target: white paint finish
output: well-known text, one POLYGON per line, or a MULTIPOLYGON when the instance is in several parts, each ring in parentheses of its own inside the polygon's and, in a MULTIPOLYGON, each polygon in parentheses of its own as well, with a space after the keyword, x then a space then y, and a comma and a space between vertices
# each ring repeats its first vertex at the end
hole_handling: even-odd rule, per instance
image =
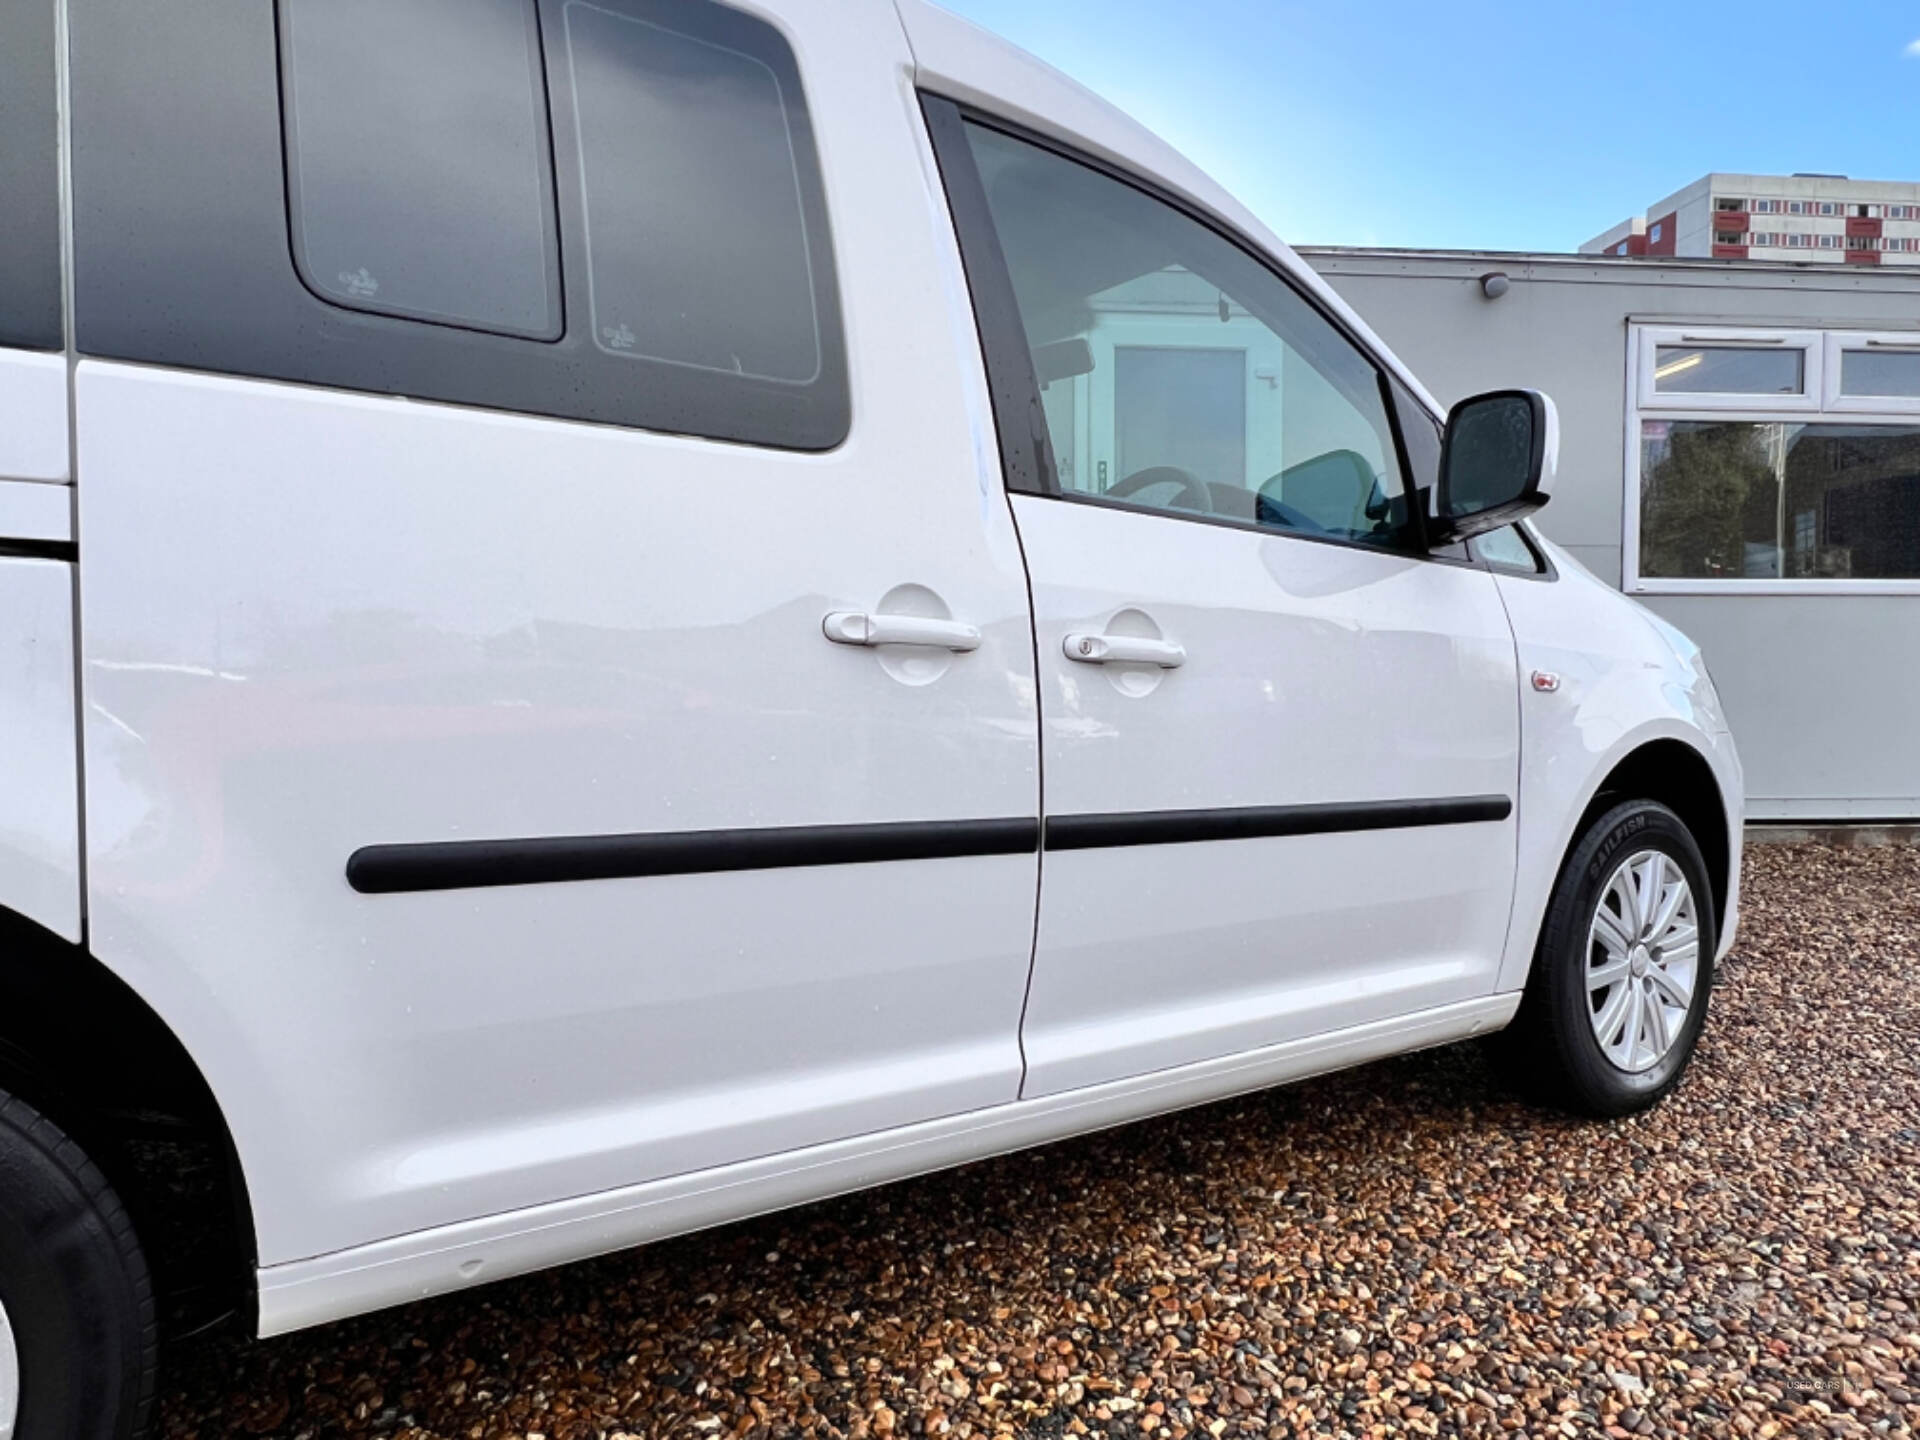
POLYGON ((706 1172, 399 1237, 347 1252, 263 1269, 259 1274, 260 1333, 273 1335, 451 1291, 1136 1120, 1396 1054, 1492 1032, 1510 1021, 1520 996, 1497 995, 1088 1089, 1028 1100, 706 1172))
POLYGON ((836 452, 810 455, 89 361, 79 369, 90 865, 96 951, 159 1009, 199 1058, 235 1132, 266 1264, 1012 1100, 1021 1076, 1016 1028, 1029 968, 1038 859, 1017 856, 382 896, 355 895, 341 875, 348 854, 368 843, 1037 815, 1037 726, 1024 570, 993 454, 977 348, 946 278, 954 241, 928 187, 903 41, 884 2, 855 24, 841 0, 796 1, 779 12, 807 76, 843 285, 853 384, 853 434, 836 452), (980 630, 972 654, 834 645, 821 630, 830 611, 939 613, 980 630))
MULTIPOLYGON (((1632 475, 1638 456, 1627 378, 1630 321, 1698 332, 1696 326, 1900 335, 1890 317, 1920 315, 1920 276, 1857 266, 1843 271, 1717 263, 1578 260, 1566 257, 1320 251, 1307 254, 1447 400, 1505 384, 1538 385, 1556 396, 1564 435, 1558 490, 1536 525, 1613 584, 1621 578, 1621 540, 1633 532, 1632 475), (1479 298, 1476 277, 1494 267, 1513 276, 1513 290, 1496 303, 1479 298)), ((1920 585, 1898 581, 1661 581, 1675 592, 1642 597, 1700 641, 1723 692, 1752 782, 1753 815, 1801 820, 1920 815, 1920 750, 1911 743, 1912 677, 1920 672, 1920 585)))
POLYGON ((0 479, 64 482, 70 478, 68 392, 68 363, 65 354, 0 349, 0 479))
POLYGON ((0 733, 6 740, 0 747, 0 904, 77 943, 82 933, 78 773, 75 741, 72 566, 60 561, 0 557, 0 733))
POLYGON ((1036 860, 1031 857, 763 872, 391 896, 358 896, 343 883, 346 856, 368 843, 1036 814, 1031 651, 1018 558, 1004 507, 979 505, 964 439, 922 408, 924 428, 948 439, 908 453, 870 428, 835 456, 814 458, 88 362, 82 369, 90 851, 95 947, 185 1034, 229 1110, 268 1262, 1011 1098, 1019 1079, 1016 1024, 1028 966, 1036 860), (903 684, 884 667, 930 663, 829 644, 820 617, 924 581, 983 631, 982 646, 924 684, 903 684))
MULTIPOLYGON (((1013 501, 1034 583, 1048 815, 1514 794, 1518 753, 1517 680, 1511 636, 1492 579, 1481 570, 1160 515, 1018 495, 1013 501), (1181 668, 1083 666, 1065 658, 1061 636, 1110 628, 1172 640, 1187 652, 1181 668)), ((1513 822, 1047 854, 1038 945, 1024 1030, 1028 1096, 1048 1094, 1492 993, 1508 920, 1515 836, 1513 822)))
MULTIPOLYGON (((1576 838, 1576 824, 1607 775, 1639 746, 1658 740, 1679 740, 1708 760, 1728 810, 1731 912, 1737 907, 1744 784, 1739 759, 1711 679, 1688 638, 1592 576, 1562 549, 1548 545, 1560 577, 1550 582, 1503 575, 1496 580, 1511 621, 1521 670, 1557 673, 1561 682, 1555 692, 1522 691, 1522 761, 1520 773, 1518 863, 1511 928, 1497 986, 1503 991, 1523 987, 1559 865, 1576 838)), ((1723 924, 1719 954, 1731 947, 1734 927, 1723 924)))
POLYGON ((0 541, 69 542, 72 538, 72 495, 68 487, 35 482, 0 479, 0 541))
POLYGON ((999 470, 966 290, 915 99, 915 77, 1159 176, 1236 225, 1323 296, 1331 293, 1214 186, 1109 106, 918 0, 901 0, 917 53, 911 60, 886 0, 783 0, 774 8, 807 77, 841 276, 854 399, 852 436, 832 454, 805 455, 89 360, 79 368, 90 906, 94 947, 179 1033, 212 1085, 233 1131, 258 1231, 263 1330, 306 1325, 1498 1027, 1512 1016, 1532 931, 1512 907, 1516 841, 1530 904, 1607 756, 1601 733, 1682 735, 1711 708, 1682 655, 1653 628, 1560 585, 1497 584, 1483 571, 1157 516, 1021 500, 1042 640, 1037 678, 1025 572, 999 470), (1018 1027, 1036 928, 1033 855, 363 897, 344 884, 346 855, 369 843, 1035 815, 1042 742, 1053 813, 1514 793, 1523 698, 1500 591, 1515 585, 1560 597, 1524 611, 1531 649, 1621 675, 1526 743, 1549 783, 1522 788, 1519 821, 1365 834, 1060 854, 1047 860, 1023 1099, 1018 1027), (1060 638, 1136 608, 1184 651, 1179 668, 1076 665, 1060 638), (874 644, 871 624, 822 627, 836 611, 907 623, 939 647, 874 644))

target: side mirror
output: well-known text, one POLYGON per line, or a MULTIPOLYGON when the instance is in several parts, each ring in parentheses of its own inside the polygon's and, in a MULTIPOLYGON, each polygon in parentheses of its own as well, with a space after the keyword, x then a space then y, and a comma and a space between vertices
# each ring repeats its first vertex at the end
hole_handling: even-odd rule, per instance
POLYGON ((1548 502, 1544 487, 1552 481, 1557 463, 1558 433, 1557 414, 1551 399, 1531 389, 1488 392, 1462 401, 1451 409, 1445 431, 1433 520, 1429 524, 1429 542, 1437 546, 1496 530, 1537 510, 1548 502))

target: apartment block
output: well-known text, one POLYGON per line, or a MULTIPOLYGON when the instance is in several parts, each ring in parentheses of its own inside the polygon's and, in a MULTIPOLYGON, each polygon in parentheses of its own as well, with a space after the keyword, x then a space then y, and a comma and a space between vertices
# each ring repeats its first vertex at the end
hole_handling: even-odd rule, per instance
POLYGON ((1778 262, 1920 266, 1920 182, 1860 181, 1837 175, 1796 174, 1788 177, 1713 172, 1649 207, 1644 216, 1631 218, 1580 246, 1580 253, 1645 258, 1708 258, 1778 262))

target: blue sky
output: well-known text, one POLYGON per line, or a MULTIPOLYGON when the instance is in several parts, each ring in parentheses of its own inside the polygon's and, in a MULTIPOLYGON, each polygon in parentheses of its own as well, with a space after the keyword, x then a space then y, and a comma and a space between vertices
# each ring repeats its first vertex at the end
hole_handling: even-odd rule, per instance
POLYGON ((1417 3, 1398 0, 941 0, 1090 85, 1180 147, 1292 243, 1567 250, 1708 172, 1833 171, 1859 178, 1920 180, 1920 3, 1904 0, 1657 0, 1417 3))

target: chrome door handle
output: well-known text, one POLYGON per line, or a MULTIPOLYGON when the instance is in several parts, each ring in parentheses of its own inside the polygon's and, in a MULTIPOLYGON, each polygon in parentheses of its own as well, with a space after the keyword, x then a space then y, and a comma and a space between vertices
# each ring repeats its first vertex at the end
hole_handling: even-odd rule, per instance
POLYGON ((1171 641, 1132 636, 1085 633, 1068 633, 1062 646, 1067 659, 1092 664, 1122 663, 1148 664, 1170 669, 1180 667, 1187 657, 1183 646, 1171 641))
POLYGON ((824 618, 823 629, 827 639, 839 644, 868 647, 897 644, 941 648, 956 652, 969 652, 979 648, 982 638, 977 627, 958 621, 911 616, 844 611, 830 613, 824 618))

